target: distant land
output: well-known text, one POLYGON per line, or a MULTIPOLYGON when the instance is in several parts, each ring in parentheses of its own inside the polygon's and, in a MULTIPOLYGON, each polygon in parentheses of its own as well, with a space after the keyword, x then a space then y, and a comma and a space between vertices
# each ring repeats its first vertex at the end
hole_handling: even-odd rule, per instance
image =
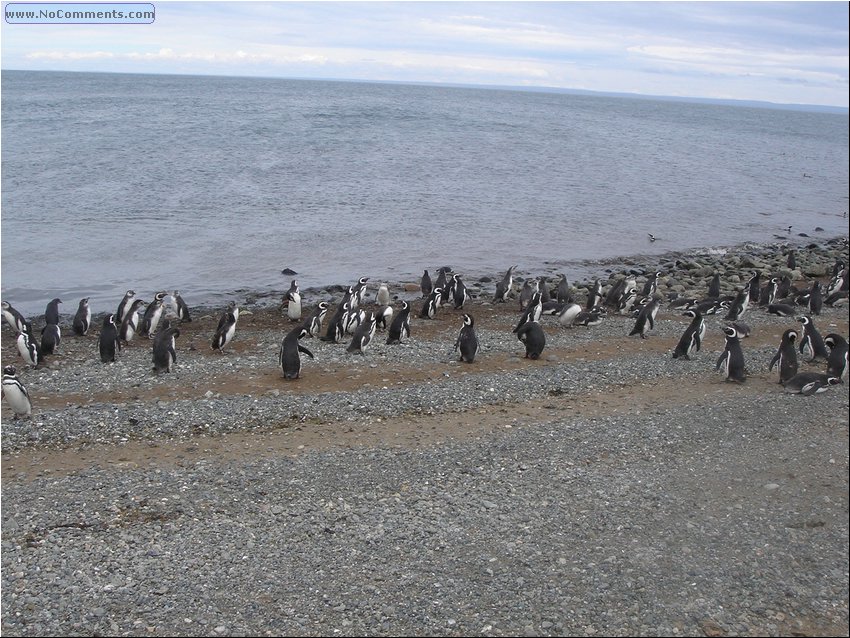
POLYGON ((179 74, 88 71, 5 69, 1 72, 50 73, 106 73, 116 75, 152 75, 198 77, 225 77, 245 79, 251 78, 327 82, 337 82, 402 85, 513 91, 565 94, 661 101, 693 103, 784 110, 805 111, 845 115, 850 114, 850 109, 843 107, 797 103, 776 103, 767 101, 659 95, 564 88, 520 85, 504 85, 409 81, 337 78, 319 78, 286 76, 207 74, 179 74))

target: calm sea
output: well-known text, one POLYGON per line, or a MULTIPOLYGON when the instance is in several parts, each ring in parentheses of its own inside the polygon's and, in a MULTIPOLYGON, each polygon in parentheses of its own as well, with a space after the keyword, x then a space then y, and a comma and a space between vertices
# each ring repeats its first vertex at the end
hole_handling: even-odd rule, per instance
POLYGON ((448 264, 469 277, 500 274, 512 263, 528 274, 554 264, 574 280, 587 260, 771 240, 789 226, 814 238, 847 234, 848 184, 848 119, 846 115, 622 98, 465 88, 272 79, 37 72, 2 72, 2 297, 27 315, 41 314, 49 298, 62 297, 64 313, 73 313, 80 297, 91 296, 94 311, 113 310, 128 287, 147 299, 157 290, 180 289, 190 306, 243 298, 246 291, 285 290, 291 280, 280 270, 294 268, 302 288, 355 281, 360 276, 389 281, 417 280, 423 269, 448 264))

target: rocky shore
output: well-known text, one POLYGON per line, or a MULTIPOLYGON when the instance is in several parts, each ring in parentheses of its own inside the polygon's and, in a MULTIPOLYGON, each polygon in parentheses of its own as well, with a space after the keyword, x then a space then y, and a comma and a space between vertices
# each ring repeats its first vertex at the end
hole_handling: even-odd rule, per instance
MULTIPOLYGON (((670 356, 689 319, 665 303, 647 340, 628 335, 635 318, 612 313, 599 326, 566 328, 543 316, 547 345, 540 360, 530 361, 511 330, 519 318, 518 303, 492 304, 493 289, 502 273, 467 283, 482 349, 474 364, 459 363, 453 348, 462 313, 442 308, 434 320, 417 319, 418 292, 393 283, 393 297, 413 302, 412 336, 402 345, 388 345, 380 332, 364 357, 345 353, 345 345, 305 339, 316 359, 304 358, 301 380, 287 382, 275 364, 280 340, 292 326, 278 308, 279 297, 253 295, 243 303, 235 340, 223 355, 208 346, 221 309, 194 308, 192 323, 180 325, 177 366, 172 374, 152 373, 150 341, 135 339, 112 365, 99 363, 96 336, 63 338, 59 353, 38 370, 24 369, 7 325, 2 333, 2 362, 16 364, 34 402, 33 417, 15 421, 4 403, 2 425, 2 629, 6 635, 848 635, 848 384, 808 397, 785 393, 768 367, 784 330, 800 324, 753 306, 743 318, 752 332, 743 342, 748 378, 744 384, 727 383, 713 369, 724 344, 722 314, 709 318, 704 348, 689 362, 670 356)), ((649 274, 660 271, 659 297, 702 296, 716 271, 730 294, 756 269, 765 277, 788 275, 801 290, 817 279, 825 282, 837 259, 849 263, 846 240, 798 246, 793 270, 780 244, 631 261, 597 273, 604 287, 630 273, 640 286, 649 274)), ((848 334, 847 303, 815 318, 821 333, 848 334)), ((305 305, 338 300, 338 288, 304 291, 305 305)), ((569 282, 580 302, 592 281, 569 282)), ((823 371, 820 363, 801 363, 801 370, 823 371)))

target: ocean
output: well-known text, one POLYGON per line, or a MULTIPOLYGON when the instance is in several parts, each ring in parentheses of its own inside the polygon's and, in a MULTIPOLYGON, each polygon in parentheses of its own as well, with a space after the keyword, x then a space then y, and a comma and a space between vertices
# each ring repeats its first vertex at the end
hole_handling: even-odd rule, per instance
POLYGON ((629 255, 649 255, 776 240, 777 235, 801 243, 848 233, 848 117, 839 114, 616 97, 435 86, 252 78, 6 71, 2 72, 2 298, 29 317, 41 314, 50 298, 63 299, 62 313, 73 314, 80 298, 89 296, 94 312, 114 310, 127 288, 148 300, 157 291, 179 289, 189 305, 224 305, 228 299, 244 300, 246 294, 288 290, 291 278, 280 271, 294 269, 302 289, 356 281, 361 276, 392 282, 418 281, 422 271, 448 264, 471 280, 483 275, 499 277, 510 264, 531 275, 553 267, 573 280, 592 271, 596 263, 629 255))

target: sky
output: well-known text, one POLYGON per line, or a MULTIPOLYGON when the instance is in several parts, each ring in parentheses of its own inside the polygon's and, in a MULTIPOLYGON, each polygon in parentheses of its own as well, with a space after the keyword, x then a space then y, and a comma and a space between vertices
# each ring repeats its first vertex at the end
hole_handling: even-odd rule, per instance
POLYGON ((459 2, 166 2, 153 0, 157 16, 152 24, 32 25, 1 23, 0 69, 14 69, 221 75, 546 87, 681 97, 746 100, 848 107, 848 2, 459 2))

